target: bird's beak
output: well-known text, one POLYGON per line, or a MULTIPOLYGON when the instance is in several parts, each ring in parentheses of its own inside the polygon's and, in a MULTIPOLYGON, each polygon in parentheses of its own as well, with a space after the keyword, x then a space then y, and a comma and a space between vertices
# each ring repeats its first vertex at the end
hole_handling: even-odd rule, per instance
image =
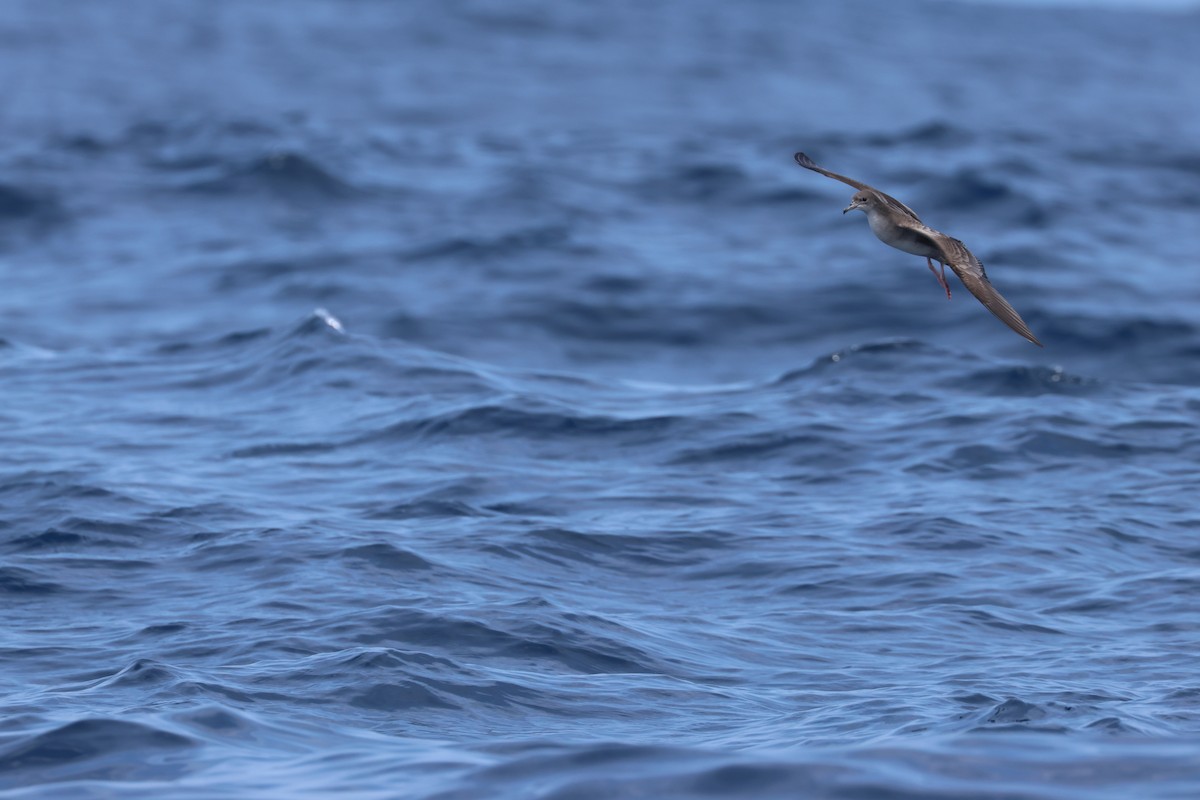
POLYGON ((849 211, 858 208, 860 204, 856 202, 852 202, 852 203, 848 205, 844 210, 843 208, 843 215, 849 211))

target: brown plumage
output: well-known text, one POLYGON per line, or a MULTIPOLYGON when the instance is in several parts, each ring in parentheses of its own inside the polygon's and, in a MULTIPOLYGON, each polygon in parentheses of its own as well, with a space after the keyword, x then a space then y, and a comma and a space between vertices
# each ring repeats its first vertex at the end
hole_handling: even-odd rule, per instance
POLYGON ((965 287, 990 311, 1013 330, 1039 347, 1043 346, 1016 311, 991 284, 981 262, 958 240, 925 225, 913 210, 894 198, 866 184, 821 168, 806 155, 798 152, 794 158, 800 166, 852 186, 858 190, 843 213, 860 208, 866 213, 872 231, 884 243, 908 253, 924 257, 949 299, 951 292, 944 275, 944 266, 949 265, 965 287), (942 266, 941 274, 933 266, 934 260, 942 266))

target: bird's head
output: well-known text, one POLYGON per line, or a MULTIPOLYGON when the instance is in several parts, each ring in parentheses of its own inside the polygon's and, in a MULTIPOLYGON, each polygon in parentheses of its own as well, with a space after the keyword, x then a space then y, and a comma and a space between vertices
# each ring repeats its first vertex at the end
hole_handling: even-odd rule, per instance
POLYGON ((859 191, 852 196, 851 203, 843 210, 843 214, 855 209, 863 209, 865 213, 875 202, 875 197, 869 192, 863 191, 859 191))

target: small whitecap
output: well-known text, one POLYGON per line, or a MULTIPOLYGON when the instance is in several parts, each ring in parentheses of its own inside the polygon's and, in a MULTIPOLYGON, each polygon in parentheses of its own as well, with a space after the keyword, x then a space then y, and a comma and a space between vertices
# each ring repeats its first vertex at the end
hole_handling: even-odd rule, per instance
POLYGON ((314 310, 313 315, 321 320, 332 329, 340 333, 345 333, 344 326, 340 321, 324 308, 318 308, 314 310))

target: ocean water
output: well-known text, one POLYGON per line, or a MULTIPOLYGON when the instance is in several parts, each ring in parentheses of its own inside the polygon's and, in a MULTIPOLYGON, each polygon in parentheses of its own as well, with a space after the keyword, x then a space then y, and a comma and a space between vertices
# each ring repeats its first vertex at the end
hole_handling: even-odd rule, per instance
POLYGON ((18 798, 952 798, 956 800, 1200 797, 1200 224, 1200 13, 1193 4, 620 0, 608 3, 335 0, 3 2, 0 25, 5 84, 0 164, 0 796, 18 798), (971 247, 1046 346, 1038 350, 998 322, 958 284, 949 303, 921 260, 882 246, 859 215, 841 215, 852 190, 794 165, 794 150, 892 193, 971 247))

